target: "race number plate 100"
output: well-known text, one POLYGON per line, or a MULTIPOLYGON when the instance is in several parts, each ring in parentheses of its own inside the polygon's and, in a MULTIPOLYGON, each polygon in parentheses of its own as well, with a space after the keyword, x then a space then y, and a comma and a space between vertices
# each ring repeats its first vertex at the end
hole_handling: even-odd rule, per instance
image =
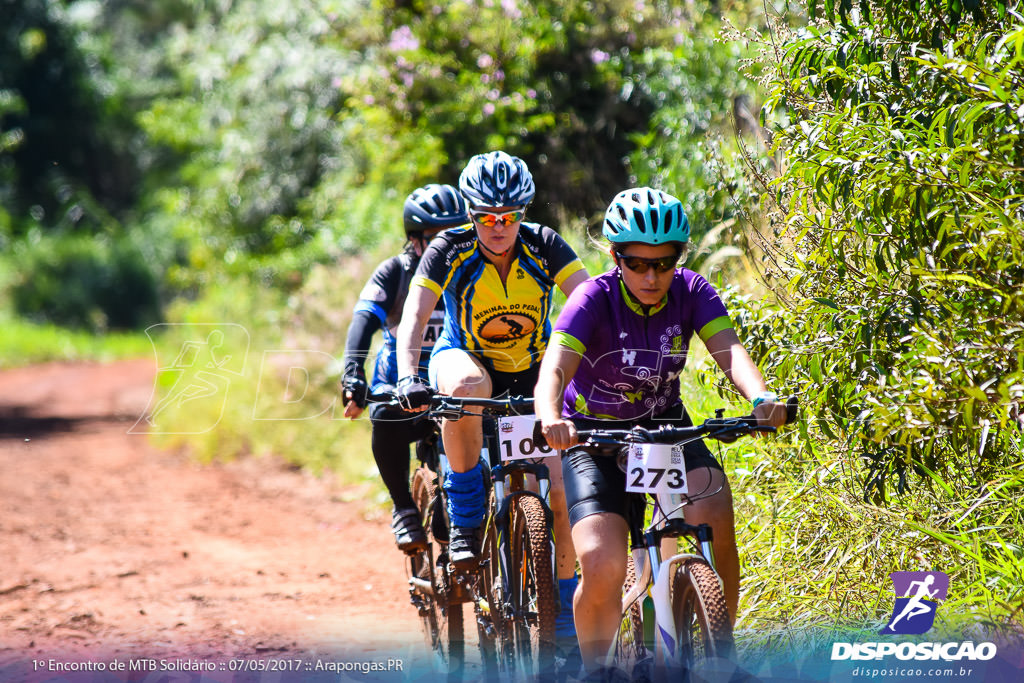
POLYGON ((546 445, 540 446, 533 441, 533 430, 536 419, 533 415, 498 417, 498 438, 502 461, 552 456, 558 453, 546 445))
POLYGON ((630 492, 638 492, 656 494, 682 494, 687 492, 687 485, 682 446, 677 445, 644 443, 646 444, 630 444, 628 453, 626 490, 630 492))

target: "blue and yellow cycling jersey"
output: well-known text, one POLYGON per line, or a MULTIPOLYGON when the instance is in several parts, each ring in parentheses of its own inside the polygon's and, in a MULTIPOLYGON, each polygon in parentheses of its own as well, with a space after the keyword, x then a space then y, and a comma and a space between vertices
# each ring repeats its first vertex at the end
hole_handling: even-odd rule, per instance
POLYGON ((572 248, 549 227, 523 222, 520 228, 511 269, 504 283, 478 243, 475 227, 470 226, 446 231, 433 240, 421 260, 411 285, 426 287, 443 299, 445 312, 444 328, 432 353, 451 348, 460 348, 472 353, 493 369, 503 372, 520 372, 538 362, 549 340, 551 329, 549 318, 553 289, 584 267, 572 248))

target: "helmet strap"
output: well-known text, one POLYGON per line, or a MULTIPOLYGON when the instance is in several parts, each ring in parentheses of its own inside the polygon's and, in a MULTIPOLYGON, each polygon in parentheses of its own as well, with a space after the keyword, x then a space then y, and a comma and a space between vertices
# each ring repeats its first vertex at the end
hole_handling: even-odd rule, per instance
POLYGON ((492 255, 499 257, 505 257, 511 251, 512 247, 503 252, 497 252, 492 250, 488 247, 478 238, 478 242, 482 249, 492 255))

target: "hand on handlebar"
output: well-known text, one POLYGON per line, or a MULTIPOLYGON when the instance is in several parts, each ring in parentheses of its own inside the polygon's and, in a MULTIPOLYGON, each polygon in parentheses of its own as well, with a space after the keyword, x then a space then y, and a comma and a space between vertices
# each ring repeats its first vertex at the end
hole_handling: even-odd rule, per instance
POLYGON ((553 422, 542 422, 541 427, 541 431, 549 446, 557 450, 564 450, 578 443, 578 437, 576 427, 572 422, 563 419, 559 419, 553 422))
POLYGON ((358 417, 363 411, 367 404, 367 398, 369 391, 367 383, 364 377, 353 375, 343 377, 342 382, 344 406, 344 417, 352 419, 358 417))
MULTIPOLYGON (((757 418, 759 425, 769 426, 777 428, 786 424, 790 419, 788 414, 789 410, 786 403, 774 401, 764 401, 752 410, 752 415, 757 418)), ((754 432, 754 436, 761 438, 775 432, 754 432)))
POLYGON ((402 409, 408 412, 422 412, 426 410, 434 393, 433 389, 424 383, 418 376, 407 376, 399 380, 396 393, 398 401, 402 409))

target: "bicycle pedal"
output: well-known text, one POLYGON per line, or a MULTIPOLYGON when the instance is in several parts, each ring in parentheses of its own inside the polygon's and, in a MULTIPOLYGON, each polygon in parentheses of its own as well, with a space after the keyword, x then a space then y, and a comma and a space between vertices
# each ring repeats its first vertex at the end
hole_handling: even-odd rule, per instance
POLYGON ((430 612, 429 607, 419 594, 412 591, 410 591, 410 602, 417 610, 418 616, 423 617, 429 616, 430 612))

